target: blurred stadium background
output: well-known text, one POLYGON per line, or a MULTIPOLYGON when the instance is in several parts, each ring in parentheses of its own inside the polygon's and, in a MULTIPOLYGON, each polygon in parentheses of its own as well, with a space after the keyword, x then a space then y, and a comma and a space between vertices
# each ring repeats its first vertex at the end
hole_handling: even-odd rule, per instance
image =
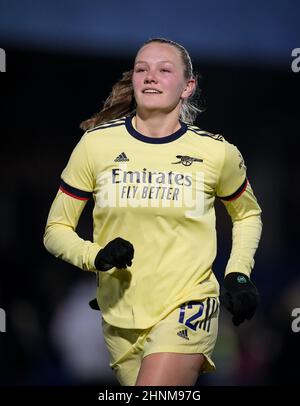
MULTIPOLYGON (((213 385, 265 385, 298 384, 300 370, 299 334, 292 332, 292 309, 300 307, 298 186, 299 176, 299 159, 297 145, 299 135, 300 91, 300 73, 291 71, 292 49, 300 47, 299 1, 240 1, 141 1, 32 1, 0 0, 0 48, 6 49, 7 73, 0 78, 1 110, 1 158, 0 241, 1 245, 0 306, 6 313, 6 332, 0 333, 0 385, 118 385, 108 366, 108 360, 101 333, 100 314, 88 308, 88 301, 95 296, 95 279, 93 274, 85 273, 51 256, 43 247, 42 236, 49 209, 58 187, 60 174, 82 133, 78 124, 98 110, 122 72, 130 69, 137 49, 147 38, 161 36, 180 42, 190 51, 196 69, 203 77, 200 83, 208 109, 197 119, 197 125, 209 131, 221 133, 241 150, 248 168, 248 176, 263 210, 264 228, 253 277, 261 295, 261 305, 254 319, 235 329, 224 309, 221 315, 219 336, 214 356, 218 369, 216 373, 201 377, 198 384, 213 385)), ((218 255, 215 265, 216 276, 221 281, 231 245, 230 220, 221 204, 217 202, 218 255)), ((84 238, 91 238, 91 206, 88 206, 77 229, 84 238)))

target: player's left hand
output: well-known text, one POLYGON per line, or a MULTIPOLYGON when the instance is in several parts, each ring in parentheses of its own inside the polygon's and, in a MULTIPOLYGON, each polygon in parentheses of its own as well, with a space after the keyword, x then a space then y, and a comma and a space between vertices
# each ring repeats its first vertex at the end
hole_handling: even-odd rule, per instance
POLYGON ((96 310, 100 310, 98 303, 96 298, 93 298, 95 299, 89 301, 89 305, 91 309, 96 310))
POLYGON ((234 272, 226 275, 224 279, 223 286, 220 299, 222 303, 233 316, 232 321, 237 326, 242 323, 245 319, 250 320, 254 315, 258 305, 259 301, 259 295, 256 287, 246 275, 238 272, 234 272))

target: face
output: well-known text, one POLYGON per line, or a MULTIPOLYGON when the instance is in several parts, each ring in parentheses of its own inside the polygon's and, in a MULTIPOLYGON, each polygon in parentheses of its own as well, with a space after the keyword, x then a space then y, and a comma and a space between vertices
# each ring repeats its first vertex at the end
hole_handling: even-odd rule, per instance
POLYGON ((163 44, 153 42, 142 47, 136 56, 132 80, 135 99, 137 104, 137 109, 141 111, 148 112, 158 111, 167 113, 177 109, 179 115, 181 100, 189 97, 193 92, 195 85, 195 79, 187 80, 184 76, 184 67, 180 53, 173 45, 163 44))

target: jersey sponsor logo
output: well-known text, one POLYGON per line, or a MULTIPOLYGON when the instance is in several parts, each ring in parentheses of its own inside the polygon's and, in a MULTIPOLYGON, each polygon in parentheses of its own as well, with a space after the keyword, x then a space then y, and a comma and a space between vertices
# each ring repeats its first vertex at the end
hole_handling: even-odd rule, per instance
POLYGON ((180 160, 177 162, 172 162, 172 164, 181 164, 185 166, 190 166, 194 163, 192 162, 203 162, 203 159, 197 158, 192 157, 188 156, 177 155, 176 158, 180 160))
POLYGON ((115 158, 114 162, 128 162, 129 160, 125 153, 126 152, 123 152, 115 158))
POLYGON ((189 340, 188 333, 187 329, 183 329, 185 330, 180 330, 177 334, 178 336, 187 340, 189 340))
POLYGON ((172 171, 150 170, 146 168, 135 170, 127 169, 127 162, 120 162, 117 168, 113 168, 99 173, 97 179, 98 192, 96 194, 96 203, 100 208, 109 207, 138 207, 185 208, 184 215, 188 218, 200 218, 204 213, 205 208, 204 201, 204 172, 200 171, 186 172, 188 171, 172 171))
POLYGON ((125 165, 121 167, 112 169, 112 184, 152 184, 165 185, 192 186, 192 174, 188 173, 176 173, 172 171, 168 172, 160 171, 155 171, 147 170, 147 168, 143 168, 143 170, 136 170, 134 171, 125 169, 125 165))

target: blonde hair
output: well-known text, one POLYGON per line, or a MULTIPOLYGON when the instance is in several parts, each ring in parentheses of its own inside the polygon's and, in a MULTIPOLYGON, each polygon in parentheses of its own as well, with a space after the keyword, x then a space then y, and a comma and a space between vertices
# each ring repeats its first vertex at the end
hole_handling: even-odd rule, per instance
MULTIPOLYGON (((83 130, 91 129, 104 122, 133 114, 136 109, 136 104, 133 91, 132 78, 133 70, 124 72, 122 78, 116 83, 114 85, 110 94, 104 103, 103 108, 89 119, 82 122, 80 126, 83 130)), ((155 42, 172 45, 179 50, 184 66, 184 75, 186 80, 194 79, 196 83, 195 89, 193 93, 189 98, 182 101, 179 119, 187 124, 193 124, 198 114, 204 110, 199 107, 197 99, 200 93, 198 86, 198 81, 199 75, 194 75, 191 59, 188 52, 182 45, 170 40, 162 38, 151 38, 144 43, 141 48, 147 44, 155 42)))

